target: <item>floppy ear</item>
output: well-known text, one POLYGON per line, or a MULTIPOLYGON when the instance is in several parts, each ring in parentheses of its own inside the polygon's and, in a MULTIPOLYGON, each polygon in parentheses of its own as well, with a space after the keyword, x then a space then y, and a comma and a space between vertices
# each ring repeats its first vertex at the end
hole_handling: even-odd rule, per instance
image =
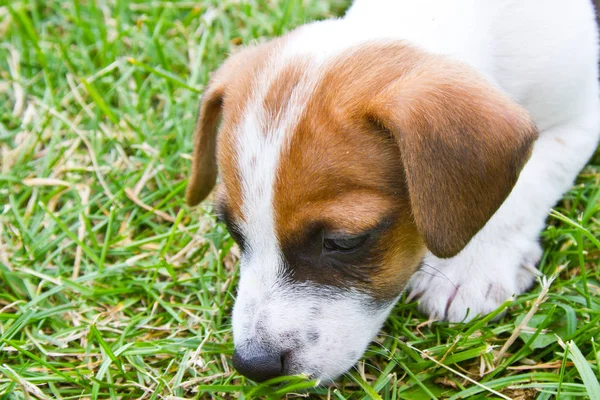
POLYGON ((431 56, 384 90, 376 100, 370 112, 370 117, 391 132, 399 146, 405 171, 412 210, 417 227, 430 251, 438 257, 450 257, 456 255, 486 223, 508 196, 530 154, 533 143, 537 137, 537 131, 527 112, 468 66, 431 56))
POLYGON ((204 92, 202 100, 198 119, 195 130, 194 146, 192 157, 192 166, 191 173, 186 191, 186 200, 189 205, 196 205, 206 198, 212 190, 216 182, 217 174, 216 145, 218 126, 222 111, 224 91, 224 83, 219 80, 213 80, 209 84, 204 92))
POLYGON ((249 80, 256 62, 261 60, 258 47, 249 46, 229 57, 218 70, 214 73, 205 89, 201 102, 198 120, 196 125, 192 161, 192 168, 186 192, 186 200, 189 205, 196 205, 206 198, 210 193, 215 185, 217 176, 217 138, 219 123, 221 119, 226 92, 233 92, 232 97, 237 98, 244 95, 235 87, 238 80, 249 80))

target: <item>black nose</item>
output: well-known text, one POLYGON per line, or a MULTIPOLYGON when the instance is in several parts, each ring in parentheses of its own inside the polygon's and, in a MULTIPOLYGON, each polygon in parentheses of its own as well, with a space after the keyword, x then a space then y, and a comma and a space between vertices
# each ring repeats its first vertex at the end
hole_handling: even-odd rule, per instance
POLYGON ((270 349, 252 348, 246 348, 242 350, 235 349, 233 357, 233 365, 238 372, 250 379, 257 382, 262 382, 269 379, 283 375, 284 359, 284 354, 270 349))

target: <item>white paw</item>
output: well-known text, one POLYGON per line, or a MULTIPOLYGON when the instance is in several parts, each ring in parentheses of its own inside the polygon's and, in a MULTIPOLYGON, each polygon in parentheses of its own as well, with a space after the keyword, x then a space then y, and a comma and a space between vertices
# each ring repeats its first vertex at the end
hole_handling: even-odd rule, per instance
POLYGON ((495 310, 506 300, 527 290, 533 285, 536 273, 535 264, 541 255, 541 247, 535 242, 518 250, 495 251, 487 246, 469 246, 453 259, 440 259, 432 255, 426 256, 422 267, 411 279, 408 286, 408 301, 419 300, 419 310, 433 319, 453 322, 468 321, 479 315, 485 315, 495 310))

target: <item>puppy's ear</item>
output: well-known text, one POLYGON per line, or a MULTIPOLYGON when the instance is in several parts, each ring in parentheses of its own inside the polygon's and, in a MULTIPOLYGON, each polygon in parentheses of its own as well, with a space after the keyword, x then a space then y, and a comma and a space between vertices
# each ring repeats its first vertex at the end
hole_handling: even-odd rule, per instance
POLYGON ((537 131, 527 112, 476 72, 461 64, 432 56, 409 71, 382 92, 371 109, 370 117, 391 132, 399 145, 406 176, 412 210, 418 229, 430 251, 438 257, 450 257, 456 255, 485 224, 508 196, 516 182, 520 172, 530 155, 533 143, 537 137, 537 131))
MULTIPOLYGON (((186 200, 189 205, 196 205, 206 198, 210 193, 215 185, 217 176, 217 136, 219 124, 223 111, 225 98, 230 87, 235 85, 234 79, 244 79, 249 65, 256 56, 254 47, 249 47, 232 56, 214 73, 204 91, 200 107, 199 115, 194 134, 194 146, 192 156, 192 167, 186 191, 186 200)), ((234 89, 233 91, 239 97, 238 91, 234 89)))
POLYGON ((192 166, 191 173, 186 191, 186 200, 189 205, 196 205, 206 198, 212 190, 216 182, 217 174, 216 149, 216 140, 218 125, 222 111, 224 91, 224 83, 212 80, 204 91, 198 119, 195 130, 194 146, 192 157, 192 166))

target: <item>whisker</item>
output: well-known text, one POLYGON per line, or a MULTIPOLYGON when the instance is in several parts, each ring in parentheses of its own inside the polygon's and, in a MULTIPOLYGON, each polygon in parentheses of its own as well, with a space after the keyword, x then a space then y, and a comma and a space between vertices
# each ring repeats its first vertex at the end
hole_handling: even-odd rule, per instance
MULTIPOLYGON (((424 262, 423 262, 421 268, 424 266, 428 267, 436 271, 444 278, 450 283, 454 286, 456 293, 458 293, 464 301, 464 298, 460 292, 459 289, 459 285, 455 284, 452 280, 449 279, 447 275, 446 275, 440 270, 424 262)), ((440 276, 432 274, 428 274, 435 277, 440 277, 440 276)), ((427 273, 421 269, 418 271, 420 272, 427 273)))
MULTIPOLYGON (((424 262, 421 264, 421 268, 424 267, 428 267, 439 273, 441 276, 447 280, 452 283, 450 279, 439 269, 431 265, 424 262)), ((429 274, 432 276, 436 277, 440 277, 440 276, 433 274, 429 274)), ((418 271, 422 272, 427 273, 421 269, 418 271)))
POLYGON ((421 269, 416 272, 418 272, 422 273, 435 277, 440 277, 434 273, 428 272, 421 269))

